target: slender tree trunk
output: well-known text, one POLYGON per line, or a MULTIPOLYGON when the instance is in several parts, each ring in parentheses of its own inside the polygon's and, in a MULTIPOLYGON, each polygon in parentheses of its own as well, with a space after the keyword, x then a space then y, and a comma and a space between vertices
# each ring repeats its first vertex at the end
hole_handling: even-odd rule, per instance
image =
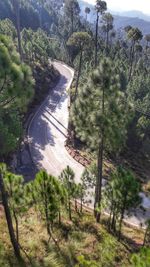
POLYGON ((49 238, 48 242, 49 242, 51 238, 58 249, 59 252, 60 250, 60 249, 57 239, 55 239, 52 232, 51 225, 49 225, 49 238))
POLYGON ((108 50, 109 38, 109 32, 107 28, 106 37, 106 56, 108 56, 108 55, 109 50, 108 52, 109 48, 108 50))
POLYGON ((71 207, 71 202, 69 197, 68 203, 69 217, 70 220, 72 220, 71 207))
POLYGON ((126 193, 123 204, 121 212, 120 222, 119 223, 119 227, 118 240, 120 241, 121 236, 122 224, 124 216, 126 204, 127 195, 127 191, 126 193))
POLYGON ((77 206, 77 199, 75 197, 75 209, 76 213, 78 209, 77 206))
POLYGON ((71 34, 73 34, 74 30, 74 13, 72 9, 71 16, 71 34))
POLYGON ((102 182, 103 166, 103 150, 104 142, 103 137, 102 135, 101 142, 101 143, 99 147, 98 156, 98 164, 97 162, 98 168, 98 172, 96 184, 96 188, 95 205, 95 213, 96 221, 99 222, 100 222, 101 210, 101 198, 102 182))
POLYGON ((111 222, 113 211, 113 205, 112 203, 111 208, 109 218, 109 223, 108 226, 110 232, 111 229, 111 222))
POLYGON ((20 25, 20 11, 19 4, 18 0, 12 0, 14 11, 16 19, 16 26, 17 34, 18 44, 18 48, 20 56, 20 60, 22 61, 23 59, 22 48, 21 44, 21 40, 20 25))
POLYGON ((83 207, 83 198, 81 196, 80 209, 81 214, 82 213, 83 207))
POLYGON ((13 212, 15 221, 16 229, 16 237, 18 244, 19 242, 19 230, 18 219, 16 215, 15 211, 13 212))
POLYGON ((40 26, 41 30, 43 25, 42 20, 42 5, 40 5, 39 16, 40 26))
POLYGON ((83 50, 83 48, 81 48, 80 52, 80 56, 79 65, 77 77, 75 91, 75 100, 76 98, 78 93, 78 89, 81 72, 82 64, 83 50))
POLYGON ((98 49, 98 30, 99 16, 99 12, 97 12, 96 27, 95 42, 95 69, 97 67, 98 63, 97 57, 98 49))
POLYGON ((112 229, 115 234, 116 232, 116 214, 117 216, 115 209, 114 207, 114 209, 112 219, 111 225, 111 229, 112 229))
POLYGON ((132 46, 131 54, 130 65, 129 75, 128 82, 130 82, 132 75, 133 66, 134 56, 134 51, 135 41, 132 46))
POLYGON ((58 216, 59 225, 61 225, 61 211, 59 211, 58 216))
POLYGON ((10 211, 8 204, 7 195, 6 196, 5 186, 4 186, 2 174, 0 174, 0 187, 2 198, 2 202, 4 207, 6 219, 9 233, 10 238, 14 251, 15 255, 20 262, 21 258, 19 245, 15 237, 14 229, 13 226, 12 219, 10 211))
MULTIPOLYGON (((102 186, 103 168, 103 162, 104 144, 104 125, 102 125, 101 132, 101 141, 99 145, 98 152, 97 166, 98 170, 97 174, 96 189, 95 194, 96 192, 95 199, 94 212, 96 219, 97 222, 100 222, 101 208, 101 196, 102 186), (98 211, 96 210, 98 207, 98 211)), ((102 115, 104 115, 105 105, 104 89, 103 87, 102 100, 102 115)))
POLYGON ((86 14, 86 18, 85 19, 87 23, 87 12, 86 14))

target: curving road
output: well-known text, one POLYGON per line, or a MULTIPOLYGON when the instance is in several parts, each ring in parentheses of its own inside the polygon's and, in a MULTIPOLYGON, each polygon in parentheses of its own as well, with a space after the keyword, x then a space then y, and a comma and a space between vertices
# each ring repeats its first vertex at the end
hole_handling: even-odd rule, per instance
POLYGON ((36 166, 41 169, 42 168, 46 169, 48 173, 56 176, 60 175, 61 171, 68 165, 73 169, 76 175, 76 181, 79 182, 80 177, 84 169, 84 167, 74 160, 69 154, 65 148, 64 144, 67 137, 68 117, 68 99, 67 88, 69 88, 72 82, 74 74, 73 70, 64 64, 59 62, 54 62, 54 67, 61 73, 60 79, 57 85, 43 103, 33 118, 29 126, 28 131, 28 136, 30 151, 33 160, 36 166))
MULTIPOLYGON (((67 90, 70 86, 74 75, 74 71, 63 63, 58 62, 54 61, 54 67, 61 73, 60 79, 57 85, 43 103, 35 114, 29 126, 28 131, 28 140, 29 144, 30 154, 34 163, 39 169, 44 168, 50 174, 57 176, 59 176, 62 170, 68 165, 74 170, 76 177, 76 182, 80 182, 80 177, 84 169, 84 167, 73 159, 68 153, 64 145, 67 137, 68 115, 68 97, 67 90)), ((131 216, 126 216, 126 221, 131 225, 137 226, 144 223, 147 218, 150 218, 150 199, 146 197, 142 192, 141 194, 143 201, 142 206, 146 209, 145 213, 141 207, 132 212, 131 216)), ((27 161, 26 166, 30 164, 27 161)), ((24 159, 27 158, 25 153, 24 159)), ((90 200, 92 198, 89 196, 90 200)))

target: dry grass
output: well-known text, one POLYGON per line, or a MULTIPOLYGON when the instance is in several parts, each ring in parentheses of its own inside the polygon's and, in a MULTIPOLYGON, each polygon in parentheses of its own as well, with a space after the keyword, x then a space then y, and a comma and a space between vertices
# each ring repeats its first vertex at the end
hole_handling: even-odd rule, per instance
MULTIPOLYGON (((76 265, 78 256, 83 254, 87 260, 96 260, 100 267, 103 266, 111 267, 122 266, 125 261, 127 266, 129 255, 129 251, 125 247, 125 246, 118 242, 116 238, 107 232, 104 226, 96 224, 91 214, 87 214, 81 217, 74 213, 73 222, 70 222, 64 213, 61 227, 56 223, 54 227, 54 236, 58 240, 61 251, 61 253, 59 253, 55 245, 52 241, 48 242, 49 237, 48 237, 44 223, 41 220, 39 214, 38 216, 32 208, 20 221, 20 243, 34 263, 34 266, 47 267, 71 267, 76 265)), ((6 224, 4 216, 2 216, 0 226, 0 239, 3 249, 3 253, 0 254, 3 263, 0 267, 18 267, 14 258, 9 238, 6 224), (6 259, 11 258, 11 265, 6 259)), ((129 229, 128 235, 133 238, 137 235, 129 229)), ((26 266, 30 266, 28 262, 26 266)))

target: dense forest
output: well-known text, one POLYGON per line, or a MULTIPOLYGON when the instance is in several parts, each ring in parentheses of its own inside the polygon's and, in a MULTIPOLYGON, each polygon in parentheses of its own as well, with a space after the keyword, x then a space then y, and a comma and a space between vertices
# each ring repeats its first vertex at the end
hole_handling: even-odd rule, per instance
MULTIPOLYGON (((0 6, 0 155, 0 266, 32 266, 55 267, 59 266, 78 267, 122 266, 143 267, 150 266, 150 215, 143 205, 143 198, 150 202, 150 169, 149 165, 150 153, 150 33, 145 35, 139 28, 128 25, 120 33, 115 28, 113 15, 108 12, 107 1, 97 0, 94 9, 94 20, 89 20, 91 10, 88 5, 81 13, 80 3, 76 0, 2 0, 0 6), (29 125, 48 96, 52 97, 54 88, 58 86, 62 76, 61 70, 54 67, 56 61, 74 71, 73 81, 67 92, 68 101, 69 119, 65 146, 66 152, 84 165, 84 170, 78 182, 78 173, 69 166, 64 166, 62 170, 57 177, 44 168, 35 165, 29 145, 27 136, 29 125), (25 145, 28 149, 34 174, 29 172, 27 180, 22 170, 22 160, 20 156, 25 145), (128 220, 133 214, 140 223, 140 215, 144 222, 136 225, 128 220)), ((56 168, 55 161, 51 164, 56 168)), ((61 120, 60 125, 65 128, 61 120)))

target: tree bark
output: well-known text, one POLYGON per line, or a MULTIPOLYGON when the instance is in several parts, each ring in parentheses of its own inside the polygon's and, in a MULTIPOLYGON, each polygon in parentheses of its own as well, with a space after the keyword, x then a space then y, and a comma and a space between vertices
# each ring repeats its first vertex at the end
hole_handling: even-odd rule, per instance
POLYGON ((75 211, 77 212, 78 211, 77 204, 77 199, 75 197, 75 211))
POLYGON ((109 52, 108 54, 109 51, 109 47, 108 49, 109 45, 108 46, 109 42, 109 30, 107 28, 106 35, 106 56, 108 56, 109 52))
MULTIPOLYGON (((94 211, 95 217, 97 222, 100 222, 101 208, 101 196, 102 186, 103 168, 103 162, 104 144, 104 125, 102 125, 101 130, 101 141, 99 145, 98 151, 97 166, 98 170, 97 174, 96 189, 95 194, 96 192, 95 199, 94 211), (98 207, 98 211, 96 210, 98 207)), ((102 114, 104 117, 105 105, 105 100, 104 89, 103 87, 102 98, 102 114)))
POLYGON ((75 99, 76 99, 78 92, 79 81, 81 73, 82 63, 83 49, 82 47, 80 51, 80 56, 79 65, 77 77, 76 83, 75 94, 75 99))
POLYGON ((82 214, 83 206, 83 198, 81 196, 80 207, 80 211, 82 214))
POLYGON ((101 208, 101 199, 102 183, 103 166, 103 144, 104 146, 103 136, 101 139, 101 143, 99 147, 98 156, 98 164, 97 162, 98 168, 98 172, 96 184, 96 190, 95 203, 94 207, 95 211, 95 217, 97 222, 100 222, 101 210, 100 212, 101 208))
POLYGON ((19 230, 18 219, 16 215, 15 211, 13 212, 16 226, 16 239, 19 244, 19 230))
POLYGON ((71 202, 69 198, 68 203, 69 215, 69 219, 72 220, 71 207, 71 202))
POLYGON ((98 28, 99 18, 99 14, 97 10, 97 12, 96 26, 95 44, 95 68, 96 68, 98 63, 97 59, 98 45, 98 28))
POLYGON ((16 257, 20 262, 21 258, 19 245, 15 237, 14 229, 13 226, 12 219, 10 211, 8 204, 7 195, 6 193, 4 184, 2 175, 0 172, 0 187, 2 198, 2 202, 4 207, 6 219, 9 233, 10 238, 14 251, 16 257))
POLYGON ((72 9, 71 16, 71 34, 73 34, 74 30, 74 13, 72 9))
POLYGON ((119 230, 118 239, 120 242, 121 236, 122 223, 123 221, 124 215, 126 206, 127 192, 126 192, 123 203, 122 210, 121 211, 121 215, 119 225, 119 230))
POLYGON ((61 225, 61 211, 58 212, 58 217, 59 225, 61 225))
POLYGON ((134 53, 135 41, 132 46, 131 53, 130 64, 130 68, 129 73, 128 82, 130 82, 132 75, 133 64, 134 58, 134 53))
POLYGON ((16 26, 17 34, 18 44, 18 48, 20 56, 20 60, 23 61, 23 56, 22 51, 21 40, 20 25, 20 12, 18 0, 12 0, 13 6, 14 11, 16 19, 16 26))

